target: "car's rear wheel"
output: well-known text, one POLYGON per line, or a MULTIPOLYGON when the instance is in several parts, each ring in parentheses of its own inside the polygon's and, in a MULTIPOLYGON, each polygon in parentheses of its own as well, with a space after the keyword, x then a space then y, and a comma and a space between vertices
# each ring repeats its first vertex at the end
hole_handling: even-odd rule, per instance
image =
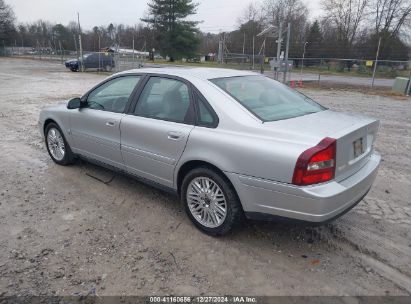
POLYGON ((243 211, 237 195, 234 189, 224 176, 206 167, 202 167, 191 170, 183 180, 181 188, 181 200, 189 217, 196 226, 201 230, 211 235, 222 235, 227 233, 240 223, 243 218, 243 211))
POLYGON ((112 65, 106 65, 105 67, 105 71, 110 72, 112 69, 112 65))
POLYGON ((60 128, 54 123, 49 123, 45 129, 45 140, 47 149, 50 156, 54 162, 60 165, 67 165, 73 163, 73 154, 60 128))

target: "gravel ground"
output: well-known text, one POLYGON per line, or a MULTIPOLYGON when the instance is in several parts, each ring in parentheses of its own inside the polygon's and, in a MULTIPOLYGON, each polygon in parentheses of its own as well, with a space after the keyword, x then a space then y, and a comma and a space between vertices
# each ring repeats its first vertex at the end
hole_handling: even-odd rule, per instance
POLYGON ((37 128, 38 115, 41 108, 79 95, 105 77, 97 74, 68 72, 62 65, 37 61, 0 58, 0 180, 0 295, 159 295, 168 294, 193 295, 411 295, 411 134, 411 100, 369 95, 346 91, 305 90, 306 93, 323 104, 337 110, 363 113, 381 119, 381 127, 376 147, 384 157, 378 178, 368 196, 353 210, 331 224, 315 228, 274 223, 248 222, 240 229, 222 238, 209 237, 195 229, 184 213, 176 198, 123 176, 118 176, 108 185, 89 177, 87 173, 109 180, 113 173, 85 162, 67 167, 56 166, 49 158, 37 128))

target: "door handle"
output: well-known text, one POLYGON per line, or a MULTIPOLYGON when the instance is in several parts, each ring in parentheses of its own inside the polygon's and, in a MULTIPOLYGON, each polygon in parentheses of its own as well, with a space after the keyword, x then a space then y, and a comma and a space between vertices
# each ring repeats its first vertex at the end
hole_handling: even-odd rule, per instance
POLYGON ((175 140, 177 140, 181 138, 182 137, 182 133, 180 132, 171 131, 167 133, 168 135, 168 139, 175 140))
POLYGON ((107 120, 106 125, 111 127, 114 126, 115 126, 115 122, 113 121, 108 121, 107 120))

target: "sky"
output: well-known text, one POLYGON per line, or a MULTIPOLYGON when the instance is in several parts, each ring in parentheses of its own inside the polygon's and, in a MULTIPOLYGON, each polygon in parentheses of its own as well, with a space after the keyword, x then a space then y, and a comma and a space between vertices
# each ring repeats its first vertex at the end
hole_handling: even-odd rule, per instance
MULTIPOLYGON (((12 6, 18 21, 23 23, 35 21, 41 19, 56 23, 68 24, 70 21, 77 20, 77 12, 80 12, 80 21, 82 28, 88 30, 97 25, 119 24, 120 23, 131 25, 138 24, 147 11, 147 0, 5 0, 5 2, 12 6)), ((236 28, 238 24, 237 20, 247 6, 251 2, 260 2, 255 0, 196 0, 199 5, 197 15, 191 19, 199 21, 203 21, 199 26, 202 31, 217 33, 221 31, 230 31, 236 28)), ((310 10, 310 19, 314 18, 320 15, 320 0, 303 0, 310 10)))

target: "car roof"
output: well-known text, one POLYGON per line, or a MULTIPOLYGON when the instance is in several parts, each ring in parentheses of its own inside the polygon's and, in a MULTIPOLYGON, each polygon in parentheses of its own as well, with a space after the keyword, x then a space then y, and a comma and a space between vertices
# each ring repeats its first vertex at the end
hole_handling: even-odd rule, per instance
POLYGON ((165 67, 147 68, 143 68, 131 70, 126 71, 118 73, 119 75, 123 74, 136 73, 150 73, 168 75, 176 76, 188 79, 191 77, 195 77, 200 79, 207 80, 219 78, 255 75, 260 75, 254 72, 238 70, 219 68, 192 67, 176 67, 165 67))

